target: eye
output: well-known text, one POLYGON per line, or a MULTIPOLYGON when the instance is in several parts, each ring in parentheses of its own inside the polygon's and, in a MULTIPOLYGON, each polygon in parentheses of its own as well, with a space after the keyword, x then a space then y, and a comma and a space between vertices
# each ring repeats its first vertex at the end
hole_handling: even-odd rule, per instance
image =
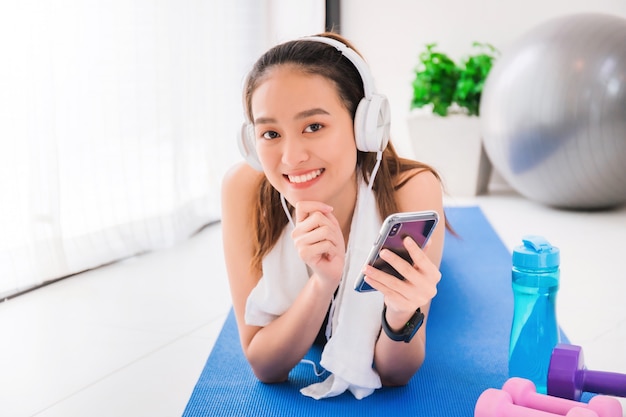
POLYGON ((304 131, 307 133, 311 133, 319 131, 323 127, 321 124, 317 123, 314 123, 307 126, 304 131))
POLYGON ((264 132, 261 136, 265 139, 270 140, 275 139, 279 137, 279 135, 277 132, 273 131, 266 131, 268 132, 264 132))

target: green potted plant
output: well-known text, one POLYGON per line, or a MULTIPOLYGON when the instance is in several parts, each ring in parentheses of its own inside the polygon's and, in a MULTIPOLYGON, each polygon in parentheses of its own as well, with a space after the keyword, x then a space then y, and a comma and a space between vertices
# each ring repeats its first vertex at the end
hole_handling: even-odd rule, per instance
POLYGON ((419 56, 420 65, 415 72, 415 78, 413 82, 413 93, 411 105, 411 109, 429 106, 432 112, 441 116, 447 116, 449 108, 452 104, 454 100, 458 81, 460 76, 460 70, 456 63, 446 54, 436 50, 437 44, 426 44, 426 49, 419 56))
POLYGON ((488 75, 498 54, 497 49, 490 44, 474 42, 472 46, 480 51, 463 59, 459 66, 459 77, 456 83, 456 88, 453 100, 459 107, 466 109, 469 115, 479 116, 480 100, 484 85, 488 75))
POLYGON ((441 116, 447 116, 450 111, 454 112, 463 111, 470 115, 478 115, 481 94, 485 81, 498 54, 497 49, 490 44, 474 42, 472 46, 478 49, 478 53, 464 57, 458 65, 448 55, 437 50, 437 43, 426 44, 424 51, 419 54, 419 64, 415 71, 415 78, 412 84, 413 90, 411 109, 420 108, 428 106, 432 112, 441 116), (454 109, 453 105, 459 106, 454 109))
POLYGON ((412 144, 416 158, 432 165, 438 170, 442 177, 448 193, 454 196, 472 196, 486 192, 492 167, 483 148, 479 121, 480 99, 486 79, 499 53, 491 44, 474 42, 472 46, 477 52, 462 58, 458 64, 448 55, 438 49, 435 43, 427 44, 418 57, 419 64, 415 69, 415 77, 412 83, 413 94, 410 107, 421 111, 413 111, 409 119, 409 128, 412 144))

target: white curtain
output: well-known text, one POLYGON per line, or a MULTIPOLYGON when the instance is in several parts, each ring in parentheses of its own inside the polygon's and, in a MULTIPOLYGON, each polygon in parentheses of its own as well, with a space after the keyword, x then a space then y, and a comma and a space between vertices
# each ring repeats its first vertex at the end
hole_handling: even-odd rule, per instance
POLYGON ((313 0, 306 2, 238 0, 35 0, 1 2, 0 14, 0 300, 49 281, 138 253, 173 245, 219 217, 219 188, 223 173, 238 157, 234 134, 241 121, 241 88, 244 75, 255 58, 270 44, 288 35, 312 33, 323 28, 323 1, 313 0), (291 19, 284 10, 293 11, 291 19))

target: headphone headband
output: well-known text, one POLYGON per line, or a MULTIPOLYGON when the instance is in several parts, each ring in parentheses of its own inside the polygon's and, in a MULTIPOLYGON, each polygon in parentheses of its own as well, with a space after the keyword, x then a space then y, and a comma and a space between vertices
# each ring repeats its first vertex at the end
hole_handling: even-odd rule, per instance
POLYGON ((347 45, 339 41, 332 38, 320 36, 309 36, 298 39, 305 41, 313 41, 327 44, 332 46, 340 52, 349 60, 357 70, 362 80, 365 98, 369 100, 375 92, 374 81, 371 76, 370 71, 367 64, 359 54, 347 45))

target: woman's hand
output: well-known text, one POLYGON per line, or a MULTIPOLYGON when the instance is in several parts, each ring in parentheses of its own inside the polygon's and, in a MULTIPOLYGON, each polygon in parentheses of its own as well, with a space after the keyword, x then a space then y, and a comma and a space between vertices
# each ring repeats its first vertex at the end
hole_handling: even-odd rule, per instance
POLYGON ((380 257, 403 276, 405 280, 401 280, 394 276, 368 265, 364 270, 366 277, 366 282, 384 295, 384 300, 387 307, 387 321, 393 329, 401 329, 418 308, 429 304, 437 292, 437 285, 441 278, 441 274, 438 268, 426 255, 413 239, 406 237, 403 243, 413 261, 413 265, 391 251, 386 249, 381 251, 380 257))
POLYGON ((295 227, 292 233, 292 237, 298 250, 300 258, 325 282, 335 287, 339 284, 343 272, 345 257, 345 242, 340 226, 336 218, 332 213, 333 208, 321 202, 307 201, 301 201, 295 204, 295 227))

